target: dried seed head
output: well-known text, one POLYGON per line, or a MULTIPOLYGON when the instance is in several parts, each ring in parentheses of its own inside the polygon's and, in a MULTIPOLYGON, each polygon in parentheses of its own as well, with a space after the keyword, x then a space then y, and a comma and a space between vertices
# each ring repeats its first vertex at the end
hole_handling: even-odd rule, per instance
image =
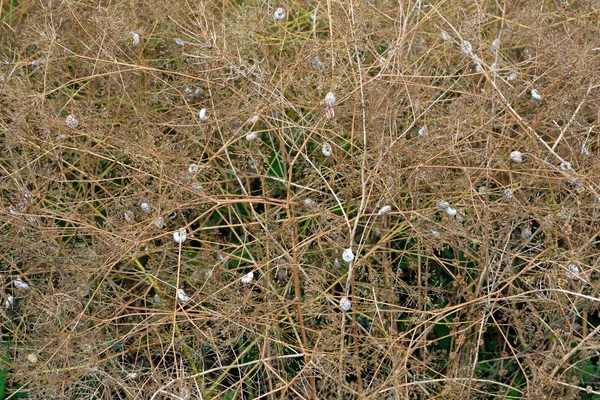
POLYGON ((347 248, 349 249, 345 249, 342 254, 342 258, 345 262, 349 263, 353 261, 355 257, 355 256, 351 248, 347 248))
POLYGON ((341 310, 345 312, 349 311, 351 308, 351 301, 346 297, 341 297, 339 305, 341 310))
POLYGON ((36 364, 38 362, 38 358, 35 354, 31 353, 27 355, 27 360, 32 364, 36 364))
POLYGON ((275 20, 281 21, 281 20, 285 19, 286 13, 285 9, 280 7, 275 10, 274 15, 275 20))
POLYGON ((67 116, 65 121, 67 126, 74 129, 78 127, 79 122, 76 116, 71 114, 67 116))
POLYGON ((504 197, 507 201, 511 201, 514 197, 514 193, 512 189, 510 188, 509 188, 504 191, 504 197))
POLYGON ((186 294, 183 289, 178 289, 177 292, 177 296, 180 301, 184 303, 189 301, 190 300, 188 296, 186 294))
POLYGON ((386 206, 381 207, 379 211, 378 210, 378 215, 381 216, 388 214, 392 209, 392 207, 388 205, 384 205, 386 206))
POLYGON ((187 238, 187 230, 184 228, 180 228, 180 229, 174 232, 173 235, 175 242, 181 244, 185 242, 187 238))
POLYGON ((316 206, 316 201, 310 198, 306 198, 304 201, 304 206, 307 208, 311 208, 316 206))
POLYGON ((540 95, 536 89, 532 89, 531 92, 531 97, 537 101, 541 101, 542 99, 541 95, 540 95))
POLYGON ((140 204, 140 208, 143 212, 148 213, 152 212, 151 211, 151 207, 149 203, 147 202, 143 202, 140 204))
POLYGON ((206 114, 206 108, 202 108, 199 112, 199 117, 202 122, 206 122, 208 120, 208 116, 206 114))
POLYGON ((322 148, 322 154, 326 157, 327 157, 331 156, 332 152, 332 148, 330 144, 328 143, 323 143, 322 148))
POLYGON ((312 68, 319 71, 324 69, 324 63, 320 60, 319 56, 316 56, 311 59, 311 68, 312 68))
POLYGON ((246 284, 248 284, 252 282, 254 277, 254 274, 251 270, 249 273, 245 275, 240 279, 241 283, 246 284))
POLYGON ((511 160, 517 163, 522 163, 523 161, 522 153, 519 151, 514 151, 510 153, 510 156, 511 160))
POLYGON ((16 279, 14 282, 14 286, 18 289, 22 290, 26 290, 29 289, 29 285, 25 282, 19 279, 16 279))
POLYGON ((324 101, 323 99, 323 104, 328 107, 332 107, 335 105, 336 101, 336 97, 334 93, 332 92, 328 92, 326 95, 324 101))

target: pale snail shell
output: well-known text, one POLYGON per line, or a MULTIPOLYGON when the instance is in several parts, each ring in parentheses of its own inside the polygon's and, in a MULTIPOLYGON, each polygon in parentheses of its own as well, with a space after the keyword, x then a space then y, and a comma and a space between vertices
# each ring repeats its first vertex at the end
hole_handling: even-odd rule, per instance
POLYGON ((334 93, 332 92, 328 92, 325 97, 323 103, 324 105, 328 107, 332 107, 335 105, 336 101, 336 97, 334 93))
POLYGON ((441 34, 443 40, 447 42, 451 42, 452 41, 452 37, 445 31, 442 31, 441 34))
POLYGON ((76 116, 71 114, 67 116, 65 122, 68 127, 75 129, 79 124, 79 122, 76 116))
POLYGON ((138 33, 132 32, 132 45, 134 46, 138 46, 140 43, 140 37, 138 33))
POLYGON ((317 205, 316 201, 310 198, 306 198, 303 203, 305 207, 310 208, 315 207, 317 205))
POLYGON ((536 89, 532 89, 531 92, 531 94, 532 98, 538 101, 541 101, 542 99, 541 95, 540 95, 536 89))
POLYGON ((255 140, 258 136, 259 135, 255 132, 251 132, 246 135, 246 139, 247 141, 251 141, 255 140))
POLYGON ((208 119, 208 117, 206 113, 206 108, 202 108, 199 112, 199 117, 201 121, 206 122, 208 119))
POLYGON ((185 303, 189 301, 189 297, 186 294, 183 289, 178 289, 177 292, 177 296, 180 301, 185 303))
POLYGON ((284 8, 279 7, 279 8, 276 9, 274 13, 274 18, 279 21, 283 20, 285 18, 286 14, 286 12, 284 8))
POLYGON ((335 113, 333 107, 327 107, 326 110, 325 115, 327 120, 333 120, 335 117, 335 113))
POLYGON ((188 167, 188 173, 191 174, 195 174, 198 170, 198 165, 194 163, 188 167))
POLYGON ((345 249, 342 254, 342 258, 345 262, 349 263, 353 261, 355 257, 355 256, 351 248, 347 248, 349 249, 345 249))
POLYGON ((29 289, 29 285, 25 282, 19 279, 16 279, 14 282, 14 286, 18 289, 25 290, 29 289))
POLYGON ((324 143, 322 146, 322 154, 326 157, 327 157, 331 156, 332 152, 332 148, 330 144, 328 143, 324 143))
POLYGON ((517 163, 522 163, 523 159, 522 153, 519 151, 514 151, 510 153, 510 156, 511 160, 517 163))
POLYGON ((472 46, 470 42, 464 39, 461 45, 461 52, 466 55, 468 55, 472 54, 472 46))
POLYGON ((567 269, 566 274, 565 272, 566 278, 571 279, 571 280, 579 277, 579 268, 574 264, 570 264, 567 269))
POLYGON ((341 310, 345 312, 350 310, 352 305, 350 299, 349 301, 348 297, 342 297, 340 300, 339 305, 341 310))
POLYGON ((154 224, 157 228, 162 229, 164 226, 164 218, 161 216, 154 221, 154 224))
POLYGON ((446 209, 450 207, 450 204, 448 202, 444 201, 438 201, 437 204, 438 207, 442 209, 446 209))
POLYGON ((509 201, 513 199, 514 197, 513 189, 509 188, 504 191, 504 198, 509 201))
POLYGON ((381 216, 388 214, 392 209, 392 207, 388 205, 386 205, 382 207, 381 208, 378 212, 378 215, 381 216))
POLYGON ((446 213, 450 216, 456 216, 457 212, 457 210, 455 208, 451 207, 447 207, 446 209, 446 213))
POLYGON ((131 210, 129 210, 124 213, 124 218, 127 223, 133 223, 135 218, 135 215, 133 211, 131 210))
POLYGON ((185 44, 185 43, 182 39, 178 38, 175 38, 174 41, 176 45, 180 46, 184 46, 185 44))
POLYGON ((184 227, 173 233, 173 237, 175 241, 176 242, 181 244, 181 243, 185 242, 185 241, 187 237, 187 231, 184 227))
POLYGON ((245 275, 240 279, 241 283, 246 284, 248 284, 252 282, 254 277, 254 274, 251 270, 249 273, 245 275))
POLYGON ((140 208, 143 212, 148 213, 150 213, 151 209, 151 207, 149 203, 147 202, 143 202, 140 204, 140 208))
POLYGON ((7 300, 5 302, 5 308, 7 309, 12 308, 12 307, 14 304, 14 297, 11 295, 10 294, 7 298, 7 300))

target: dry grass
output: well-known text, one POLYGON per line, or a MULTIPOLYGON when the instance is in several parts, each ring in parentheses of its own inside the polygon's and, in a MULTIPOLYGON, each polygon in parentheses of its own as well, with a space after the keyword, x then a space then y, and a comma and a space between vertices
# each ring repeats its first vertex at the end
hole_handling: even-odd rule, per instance
POLYGON ((599 157, 600 50, 598 1, 518 0, 361 1, 213 1, 197 2, 0 0, 0 172, 2 176, 0 259, 3 306, 11 294, 14 304, 2 308, 0 392, 33 399, 259 399, 490 399, 600 399, 600 375, 598 350, 600 169, 599 157), (337 96, 334 119, 328 120, 321 101, 330 90, 337 96), (172 237, 181 227, 189 234, 180 246, 172 237), (443 199, 458 211, 453 217, 437 205, 443 199), (341 260, 347 247, 357 256, 350 264, 341 260), (70 113, 80 121, 75 129, 64 123, 70 113), (277 6, 287 10, 283 21, 273 19, 277 6), (347 313, 339 308, 344 296, 352 302, 347 313), (514 150, 522 152, 523 163, 510 160, 514 150), (179 288, 190 298, 186 303, 176 298, 179 288), (27 290, 15 287, 17 278, 30 285, 27 290), (331 144, 331 157, 322 154, 324 143, 331 144), (251 271, 255 276, 249 284, 240 280, 251 271), (383 205, 392 207, 387 215, 377 215, 383 205), (200 121, 200 109, 206 108, 208 121, 200 121))

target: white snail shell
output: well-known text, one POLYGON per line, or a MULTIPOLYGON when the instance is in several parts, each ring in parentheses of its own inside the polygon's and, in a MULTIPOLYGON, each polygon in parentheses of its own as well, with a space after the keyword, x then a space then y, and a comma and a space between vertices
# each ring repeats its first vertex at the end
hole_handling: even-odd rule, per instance
POLYGON ((198 165, 194 163, 188 167, 188 173, 193 174, 195 174, 198 170, 198 165))
POLYGON ((25 282, 19 279, 16 279, 14 282, 14 286, 18 289, 25 290, 29 289, 29 285, 25 282))
POLYGON ((452 41, 452 37, 445 31, 442 31, 441 34, 443 40, 447 42, 451 42, 452 41))
POLYGON ((461 45, 461 52, 466 55, 471 55, 472 53, 472 46, 470 42, 464 39, 461 45))
POLYGON ((381 208, 378 212, 378 215, 381 216, 388 214, 392 209, 392 207, 388 205, 386 205, 382 207, 381 208))
POLYGON ((175 38, 174 41, 176 45, 180 46, 184 46, 185 44, 185 43, 182 39, 178 38, 175 38))
POLYGON ((306 198, 304 201, 304 206, 308 208, 311 208, 316 206, 316 201, 310 198, 306 198))
POLYGON ((330 144, 328 143, 324 143, 322 146, 322 154, 326 157, 327 157, 331 156, 332 152, 332 148, 330 144))
POLYGON ((185 241, 187 237, 187 231, 184 227, 173 233, 173 237, 175 241, 176 242, 181 244, 181 243, 185 242, 185 241))
POLYGON ((349 249, 345 249, 342 254, 342 258, 345 262, 349 263, 353 261, 355 257, 355 256, 351 248, 347 248, 349 249))
POLYGON ((333 107, 327 107, 326 110, 325 115, 327 120, 333 120, 335 117, 335 113, 333 107))
POLYGON ((206 113, 206 108, 202 108, 199 113, 199 117, 201 121, 206 122, 208 119, 208 117, 206 113))
POLYGON ((504 198, 509 201, 513 199, 514 197, 513 189, 509 188, 504 191, 504 198))
POLYGON ((570 264, 567 269, 566 273, 565 274, 568 279, 574 279, 579 277, 579 268, 574 264, 570 264))
POLYGON ((279 8, 276 9, 274 13, 274 18, 279 21, 283 20, 285 18, 286 14, 286 12, 284 8, 279 7, 279 8))
POLYGON ((142 202, 140 205, 140 209, 144 212, 146 213, 150 213, 151 209, 150 204, 147 202, 142 202))
POLYGON ((74 129, 78 127, 79 122, 76 116, 75 116, 71 114, 67 116, 65 122, 67 126, 74 129))
POLYGON ((540 95, 536 89, 532 89, 531 92, 531 94, 532 98, 538 101, 541 101, 542 99, 541 95, 540 95))
POLYGON ((332 92, 328 92, 325 97, 323 104, 328 107, 332 107, 335 105, 336 101, 336 97, 334 93, 332 92))
POLYGON ((132 45, 134 46, 138 46, 140 43, 140 38, 139 34, 135 33, 132 33, 132 45))
POLYGON ((154 221, 155 226, 160 229, 162 229, 164 226, 164 218, 161 216, 154 221))
POLYGON ((7 298, 7 300, 5 302, 5 308, 7 309, 12 308, 12 307, 14 303, 14 297, 11 295, 10 294, 7 298))
POLYGON ((446 213, 450 216, 455 216, 457 214, 457 210, 455 208, 451 207, 447 207, 446 209, 446 213))
POLYGON ((133 223, 135 218, 135 215, 133 211, 131 210, 129 210, 124 213, 124 218, 127 223, 133 223))
POLYGON ((254 275, 252 271, 249 272, 249 273, 245 275, 240 279, 241 283, 246 284, 248 284, 252 282, 254 277, 254 275))
POLYGON ((177 296, 180 301, 185 303, 189 301, 189 297, 186 294, 183 289, 178 289, 177 292, 177 296))
POLYGON ((512 160, 517 163, 521 163, 523 161, 523 157, 521 152, 519 151, 512 151, 510 155, 511 160, 512 160))
POLYGON ((259 135, 255 132, 251 132, 246 135, 246 139, 247 141, 251 141, 255 140, 258 136, 259 135))
POLYGON ((341 310, 345 312, 350 310, 351 308, 351 301, 347 298, 349 297, 342 297, 340 300, 339 305, 341 310))
POLYGON ((437 206, 442 209, 446 209, 450 207, 450 204, 448 202, 444 201, 439 201, 438 203, 437 201, 437 206))

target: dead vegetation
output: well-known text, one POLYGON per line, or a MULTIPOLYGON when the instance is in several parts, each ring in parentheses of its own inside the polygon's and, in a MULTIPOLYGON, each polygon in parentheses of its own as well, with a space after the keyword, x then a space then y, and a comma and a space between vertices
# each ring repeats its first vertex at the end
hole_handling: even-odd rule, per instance
POLYGON ((2 299, 0 398, 67 399, 299 399, 600 399, 598 290, 600 189, 598 110, 600 100, 599 3, 595 1, 379 1, 190 1, 0 1, 0 171, 2 178, 0 256, 2 299))

